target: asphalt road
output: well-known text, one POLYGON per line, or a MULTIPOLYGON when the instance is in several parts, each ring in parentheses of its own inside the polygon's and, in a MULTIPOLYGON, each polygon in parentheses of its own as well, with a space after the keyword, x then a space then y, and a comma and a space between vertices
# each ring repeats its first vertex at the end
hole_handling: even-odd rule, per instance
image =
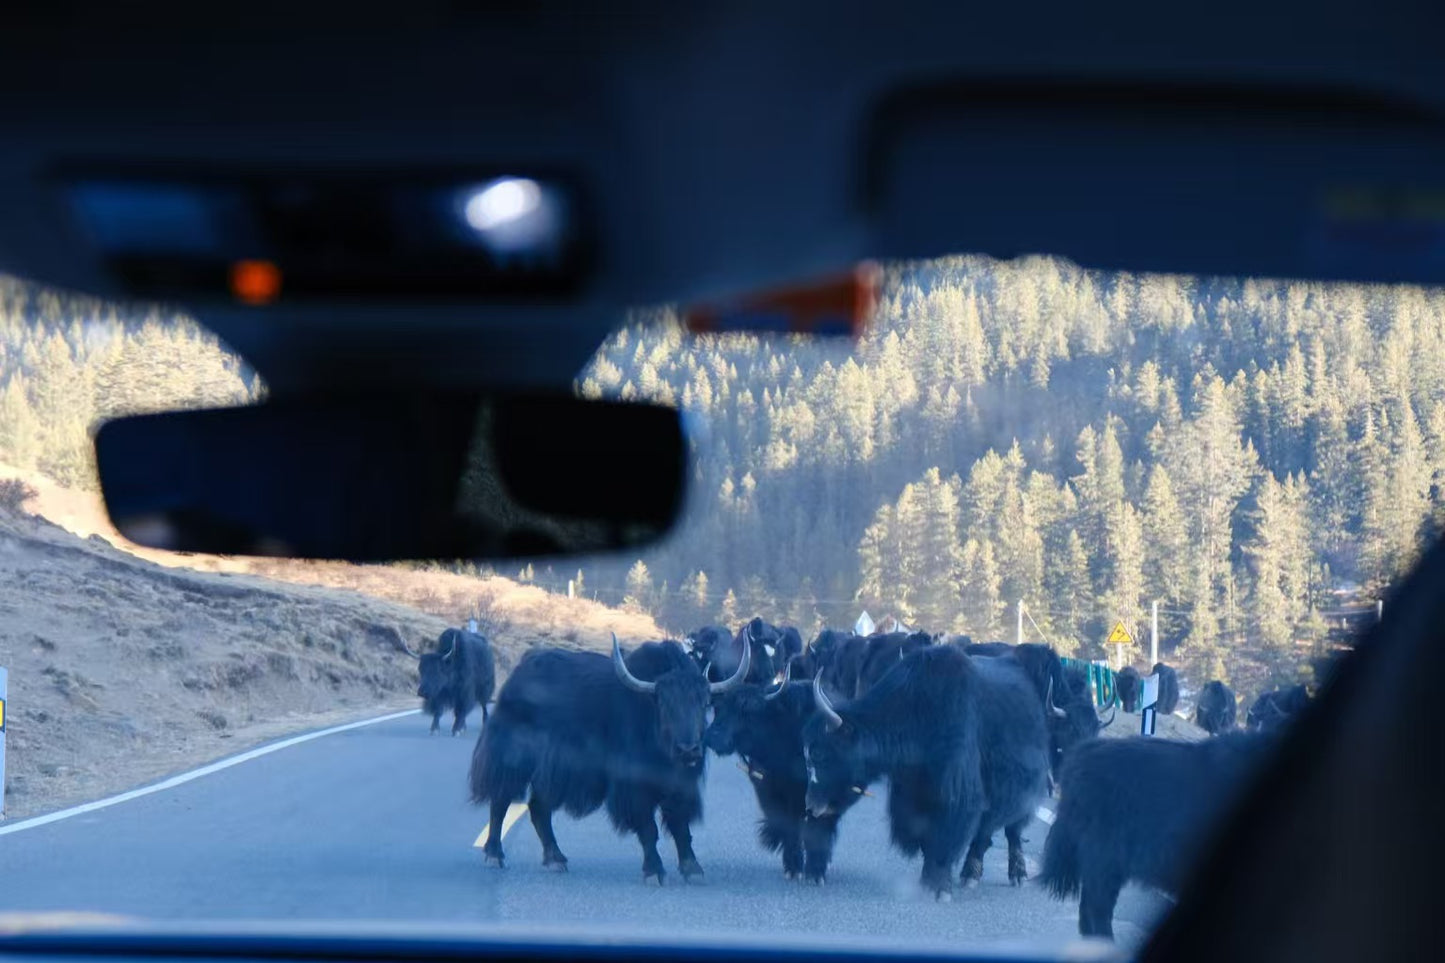
MULTIPOLYGON (((695 829, 695 849, 707 875, 704 884, 683 884, 667 837, 660 846, 669 875, 665 888, 643 885, 636 840, 615 835, 602 812, 578 821, 559 814, 554 825, 571 871, 543 870, 533 826, 523 814, 506 835, 507 869, 485 866, 475 842, 488 817, 466 799, 466 773, 479 717, 465 736, 428 735, 426 719, 413 715, 304 742, 141 798, 0 836, 0 911, 82 909, 161 919, 403 920, 587 926, 616 924, 650 930, 815 932, 828 935, 1059 947, 1076 937, 1076 904, 1053 902, 1037 885, 1007 886, 1002 833, 987 856, 983 882, 942 904, 918 891, 919 866, 889 849, 883 798, 864 798, 844 819, 828 883, 822 887, 783 880, 780 858, 761 849, 755 839, 756 804, 747 777, 731 759, 708 758, 705 822, 695 829)), ((1114 925, 1121 946, 1133 945, 1166 905, 1160 896, 1130 887, 1122 894, 1114 925)), ((1036 868, 1048 827, 1037 820, 1024 835, 1031 868, 1036 868)))

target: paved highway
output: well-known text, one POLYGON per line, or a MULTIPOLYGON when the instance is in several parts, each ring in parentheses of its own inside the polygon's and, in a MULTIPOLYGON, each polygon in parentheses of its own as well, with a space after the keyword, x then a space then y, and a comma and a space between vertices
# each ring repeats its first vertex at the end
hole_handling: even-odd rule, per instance
MULTIPOLYGON (((845 817, 828 883, 823 888, 783 880, 780 859, 755 843, 756 804, 746 776, 730 759, 709 758, 705 822, 695 829, 695 849, 707 875, 704 884, 683 884, 668 839, 659 846, 670 875, 664 889, 642 884, 637 842, 616 836, 601 812, 580 821, 557 815, 558 840, 570 861, 570 872, 544 871, 531 822, 520 813, 506 837, 508 868, 485 867, 475 842, 488 816, 466 800, 466 774, 479 716, 466 736, 429 735, 421 715, 408 715, 298 743, 147 795, 31 828, 0 827, 0 911, 83 909, 162 919, 363 919, 594 925, 618 924, 650 930, 734 930, 957 941, 962 945, 1023 943, 1059 947, 1076 936, 1076 904, 1051 901, 1037 885, 1007 886, 1002 835, 987 857, 983 884, 957 894, 953 903, 938 903, 917 891, 918 866, 889 849, 883 798, 864 799, 845 817)), ((1121 945, 1135 944, 1165 906, 1160 896, 1130 887, 1121 898, 1114 926, 1121 945)), ((1031 868, 1036 868, 1048 827, 1037 820, 1026 833, 1031 868)))

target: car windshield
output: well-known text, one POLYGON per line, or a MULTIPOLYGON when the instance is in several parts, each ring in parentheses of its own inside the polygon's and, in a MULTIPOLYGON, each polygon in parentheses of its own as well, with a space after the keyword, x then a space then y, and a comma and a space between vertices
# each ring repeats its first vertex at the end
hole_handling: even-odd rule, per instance
POLYGON ((164 553, 129 545, 112 530, 100 502, 90 439, 97 422, 124 413, 257 402, 267 390, 247 365, 177 312, 122 308, 9 280, 0 285, 0 647, 5 820, 0 825, 0 911, 79 910, 155 919, 355 919, 517 924, 544 933, 580 924, 651 933, 783 933, 802 938, 1060 947, 1084 932, 1136 946, 1166 910, 1197 834, 1245 770, 1187 754, 1286 726, 1445 519, 1445 296, 1433 289, 1103 273, 1047 257, 1002 261, 970 256, 886 266, 877 316, 860 341, 685 333, 673 308, 638 310, 577 377, 582 396, 658 400, 689 412, 694 452, 689 509, 675 533, 640 556, 484 567, 469 563, 367 565, 164 553))

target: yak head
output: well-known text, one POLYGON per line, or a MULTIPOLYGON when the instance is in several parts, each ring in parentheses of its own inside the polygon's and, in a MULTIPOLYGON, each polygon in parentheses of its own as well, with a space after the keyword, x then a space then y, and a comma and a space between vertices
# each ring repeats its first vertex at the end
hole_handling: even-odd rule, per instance
POLYGON ((433 652, 419 655, 419 682, 416 694, 430 704, 435 703, 446 695, 449 683, 445 664, 440 653, 433 652))
POLYGON ((775 685, 767 687, 755 684, 743 684, 717 697, 713 702, 714 716, 704 735, 705 745, 721 757, 737 753, 747 757, 776 756, 791 741, 796 750, 800 720, 797 713, 790 711, 797 701, 792 698, 779 700, 790 683, 785 671, 785 677, 775 685))
POLYGON ((812 687, 816 710, 803 729, 804 759, 807 775, 806 806, 809 813, 819 817, 842 811, 850 804, 855 796, 864 793, 870 779, 857 728, 833 707, 821 684, 821 674, 814 677, 812 687))
POLYGON ((750 660, 747 647, 731 679, 709 684, 704 670, 699 669, 692 660, 681 661, 651 681, 638 678, 630 671, 614 633, 613 638, 613 663, 618 678, 629 690, 650 696, 656 711, 657 748, 667 757, 688 768, 700 768, 704 756, 703 735, 710 698, 724 693, 740 684, 748 671, 750 660))

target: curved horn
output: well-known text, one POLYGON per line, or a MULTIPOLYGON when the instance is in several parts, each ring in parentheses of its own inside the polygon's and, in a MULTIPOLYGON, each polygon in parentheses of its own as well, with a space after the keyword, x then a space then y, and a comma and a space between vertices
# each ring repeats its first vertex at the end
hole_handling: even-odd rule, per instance
POLYGON ((628 688, 634 691, 645 694, 652 694, 656 688, 656 683, 642 681, 632 675, 625 663, 618 640, 614 632, 612 636, 613 645, 612 656, 614 667, 619 680, 628 688))
POLYGON ((443 661, 449 660, 455 655, 457 647, 458 633, 453 630, 447 630, 454 633, 450 635, 451 645, 447 653, 441 657, 443 661))
POLYGON ((1052 693, 1053 679, 1049 678, 1046 693, 1045 705, 1050 714, 1056 718, 1067 718, 1067 714, 1064 710, 1057 707, 1052 700, 1052 693))
POLYGON ((1114 722, 1118 711, 1118 706, 1116 702, 1111 708, 1107 722, 1100 717, 1099 726, 1100 730, 1106 728, 1114 722))
POLYGON ((709 683, 709 691, 714 694, 719 694, 725 692, 741 683, 746 677, 751 665, 751 644, 745 642, 738 667, 733 676, 726 680, 716 683, 709 683))
POLYGON ((790 660, 785 667, 782 678, 774 688, 764 693, 763 698, 766 701, 770 701, 778 697, 791 680, 791 672, 793 663, 790 660))
POLYGON ((411 648, 401 634, 397 631, 396 638, 401 650, 414 659, 419 661, 421 657, 419 653, 411 648))
POLYGON ((843 719, 832 706, 821 686, 821 670, 813 679, 813 692, 816 709, 828 720, 828 727, 829 731, 835 730, 843 724, 843 719))

